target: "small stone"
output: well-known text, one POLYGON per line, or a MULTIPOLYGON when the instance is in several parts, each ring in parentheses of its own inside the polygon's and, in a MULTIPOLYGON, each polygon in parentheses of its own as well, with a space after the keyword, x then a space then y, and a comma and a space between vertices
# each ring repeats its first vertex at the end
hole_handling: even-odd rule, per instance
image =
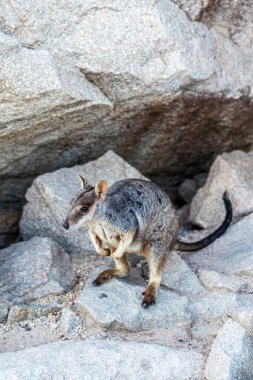
POLYGON ((8 323, 11 324, 16 322, 20 322, 27 319, 28 317, 29 312, 28 308, 23 307, 15 305, 10 308, 10 311, 8 317, 8 323))
POLYGON ((135 285, 124 280, 113 279, 105 283, 99 287, 92 286, 92 282, 101 271, 106 268, 100 267, 94 269, 91 273, 85 287, 76 301, 76 305, 80 312, 89 313, 102 327, 111 328, 127 329, 132 331, 147 330, 157 328, 166 328, 172 326, 188 326, 191 320, 191 316, 188 310, 188 301, 186 297, 180 296, 172 292, 160 289, 156 304, 151 306, 147 309, 143 309, 141 305, 142 299, 142 293, 144 286, 135 285), (101 298, 101 294, 107 295, 101 298))
POLYGON ((64 308, 62 311, 62 314, 60 320, 60 328, 63 333, 65 336, 69 336, 80 324, 81 323, 80 319, 72 310, 68 308, 64 308))
POLYGON ((253 341, 239 324, 231 320, 228 320, 219 332, 212 345, 211 351, 209 355, 205 369, 205 375, 207 380, 251 380, 253 371, 253 341))
POLYGON ((101 332, 100 334, 100 338, 103 339, 104 339, 108 338, 108 334, 105 332, 101 332))
POLYGON ((178 189, 179 193, 182 198, 186 203, 190 203, 192 199, 196 193, 198 188, 196 181, 192 179, 185 179, 180 185, 178 189))
POLYGON ((75 274, 72 268, 69 255, 56 243, 50 239, 46 238, 35 237, 28 241, 18 243, 11 246, 0 251, 0 276, 1 280, 0 295, 0 299, 10 303, 24 303, 51 294, 61 294, 71 289, 76 282, 75 274))
POLYGON ((53 314, 58 313, 61 309, 60 305, 55 304, 47 305, 48 304, 43 305, 37 304, 22 304, 20 305, 15 305, 11 307, 9 312, 8 319, 8 323, 11 324, 16 322, 20 322, 34 319, 39 318, 43 316, 47 316, 52 313, 53 314))
POLYGON ((187 204, 178 209, 177 212, 179 220, 179 224, 181 228, 186 226, 190 223, 188 221, 190 206, 187 204))

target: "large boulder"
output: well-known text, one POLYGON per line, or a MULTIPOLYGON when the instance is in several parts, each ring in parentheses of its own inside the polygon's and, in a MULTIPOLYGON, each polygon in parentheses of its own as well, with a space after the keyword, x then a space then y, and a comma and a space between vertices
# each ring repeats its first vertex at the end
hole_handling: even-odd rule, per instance
POLYGON ((253 371, 253 341, 239 324, 231 320, 228 320, 219 332, 212 346, 207 362, 205 370, 205 375, 207 380, 251 380, 253 371))
MULTIPOLYGON (((232 279, 238 278, 245 281, 249 284, 253 285, 253 238, 252 234, 253 224, 253 213, 252 213, 230 227, 223 236, 219 238, 207 247, 192 254, 183 254, 183 256, 190 266, 194 268, 194 270, 201 270, 201 276, 203 277, 203 270, 214 271, 224 275, 231 276, 232 279)), ((191 235, 192 240, 197 240, 206 235, 206 231, 191 235)), ((218 279, 224 281, 225 277, 218 279)), ((187 237, 185 240, 191 241, 187 237)), ((209 281, 212 281, 210 277, 209 275, 209 281)))
POLYGON ((232 203, 233 209, 233 216, 234 222, 241 217, 253 212, 253 152, 247 153, 240 151, 234 151, 230 153, 225 153, 217 157, 212 165, 205 185, 199 189, 192 202, 190 210, 190 221, 199 226, 205 228, 219 225, 223 220, 225 213, 222 198, 223 194, 226 190, 232 203))
POLYGON ((36 175, 96 158, 109 149, 113 149, 144 173, 164 172, 175 174, 207 167, 214 154, 232 148, 248 148, 253 141, 252 122, 253 111, 251 103, 253 83, 252 52, 250 48, 240 48, 225 36, 199 22, 192 22, 174 1, 162 0, 158 2, 107 0, 102 3, 98 0, 70 2, 66 0, 34 2, 27 0, 15 3, 5 0, 1 3, 0 34, 0 49, 1 71, 0 75, 1 115, 0 198, 22 197, 28 182, 36 175))
POLYGON ((50 239, 46 238, 35 237, 30 240, 11 245, 11 246, 0 251, 0 301, 5 301, 11 304, 16 303, 28 302, 50 294, 60 294, 69 290, 74 286, 77 280, 74 272, 72 268, 69 255, 56 243, 50 239))
POLYGON ((76 305, 81 313, 88 313, 98 323, 102 326, 108 328, 116 328, 134 331, 146 330, 160 328, 167 328, 176 326, 183 327, 189 326, 191 321, 191 316, 188 310, 188 300, 185 296, 180 296, 172 292, 160 289, 157 304, 151 307, 147 310, 142 308, 141 304, 142 300, 142 293, 145 287, 145 283, 141 286, 130 283, 126 280, 113 279, 99 287, 93 287, 92 282, 96 277, 104 268, 100 267, 93 270, 84 288, 76 301, 76 305))
POLYGON ((80 166, 76 166, 72 168, 64 168, 52 173, 48 173, 40 176, 35 179, 30 189, 28 189, 26 196, 28 202, 25 206, 20 224, 20 228, 21 234, 24 239, 28 239, 34 236, 46 236, 52 238, 63 246, 70 253, 78 253, 95 251, 90 240, 87 228, 83 228, 76 230, 66 231, 62 226, 68 210, 70 201, 80 189, 80 186, 76 171, 87 179, 94 186, 99 179, 107 179, 109 186, 118 180, 129 178, 135 178, 146 179, 139 172, 128 164, 120 157, 111 151, 109 151, 97 160, 80 166))
POLYGON ((107 380, 115 378, 134 380, 137 378, 141 380, 150 379, 154 380, 158 378, 162 380, 172 379, 175 380, 187 380, 200 378, 201 370, 203 363, 203 356, 195 351, 178 350, 154 344, 150 344, 118 341, 114 340, 90 340, 75 342, 61 342, 39 346, 14 353, 5 353, 0 355, 0 379, 10 380, 14 379, 19 380, 63 379, 82 380, 103 379, 107 380))
POLYGON ((105 267, 99 267, 92 270, 84 288, 76 300, 75 303, 80 313, 86 316, 88 314, 101 326, 110 329, 123 329, 131 331, 150 330, 169 328, 187 329, 194 324, 210 323, 211 326, 216 321, 221 321, 233 313, 246 313, 253 304, 253 294, 245 294, 237 295, 235 292, 209 291, 196 282, 192 283, 194 274, 188 268, 188 271, 178 271, 172 272, 170 281, 165 277, 162 284, 168 282, 170 287, 161 285, 156 304, 147 309, 143 309, 141 305, 142 299, 142 292, 146 286, 145 282, 137 282, 135 277, 130 273, 129 278, 119 279, 113 279, 105 283, 99 287, 94 287, 92 283, 99 273, 105 269, 105 267), (181 285, 189 283, 188 289, 181 285))

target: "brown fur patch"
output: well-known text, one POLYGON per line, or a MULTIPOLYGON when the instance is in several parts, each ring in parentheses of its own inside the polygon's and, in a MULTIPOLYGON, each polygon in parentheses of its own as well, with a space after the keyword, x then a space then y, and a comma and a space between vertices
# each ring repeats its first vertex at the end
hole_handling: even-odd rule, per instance
POLYGON ((148 244, 144 242, 142 245, 140 253, 140 255, 146 257, 144 258, 148 258, 149 254, 149 248, 148 244))
POLYGON ((168 256, 168 254, 164 254, 163 257, 162 255, 158 265, 157 270, 158 273, 161 273, 162 271, 168 256))

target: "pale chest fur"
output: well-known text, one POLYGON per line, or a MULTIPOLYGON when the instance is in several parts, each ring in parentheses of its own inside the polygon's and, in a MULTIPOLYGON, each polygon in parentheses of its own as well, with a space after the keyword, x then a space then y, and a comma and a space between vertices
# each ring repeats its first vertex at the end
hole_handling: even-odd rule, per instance
MULTIPOLYGON (((107 245, 112 247, 117 248, 122 237, 118 232, 104 224, 100 223, 96 223, 93 227, 95 231, 95 232, 102 241, 107 245)), ((136 254, 140 253, 142 243, 138 242, 133 242, 127 249, 126 253, 136 253, 136 254)))

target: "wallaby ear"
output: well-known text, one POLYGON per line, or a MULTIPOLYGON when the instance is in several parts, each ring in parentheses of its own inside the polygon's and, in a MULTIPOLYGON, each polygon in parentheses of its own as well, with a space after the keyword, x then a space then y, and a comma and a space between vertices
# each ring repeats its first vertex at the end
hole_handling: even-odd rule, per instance
POLYGON ((76 172, 78 176, 79 181, 82 189, 84 189, 89 186, 88 181, 83 177, 76 171, 76 172))
POLYGON ((107 182, 104 180, 99 180, 96 185, 95 188, 95 193, 96 197, 102 198, 106 193, 108 188, 107 182))

